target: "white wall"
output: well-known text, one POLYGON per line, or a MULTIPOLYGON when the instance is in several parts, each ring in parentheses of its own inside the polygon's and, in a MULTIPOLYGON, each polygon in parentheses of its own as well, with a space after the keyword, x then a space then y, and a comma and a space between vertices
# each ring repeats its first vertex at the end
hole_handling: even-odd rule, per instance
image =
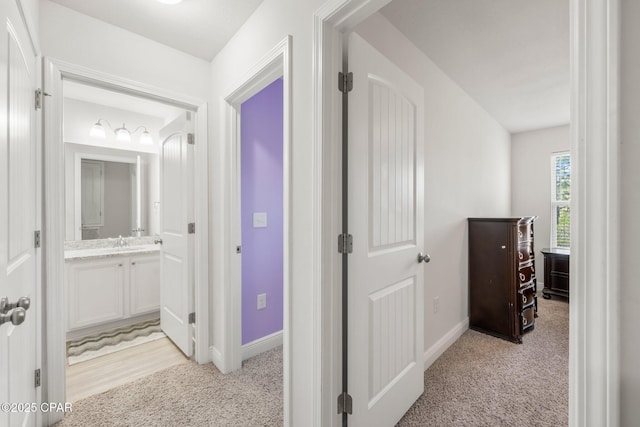
POLYGON ((65 98, 63 104, 64 113, 63 122, 63 137, 65 142, 77 144, 90 145, 100 147, 119 149, 157 154, 159 149, 159 132, 164 124, 163 119, 156 117, 88 102, 65 98), (115 128, 120 128, 124 122, 127 128, 132 131, 139 126, 146 126, 153 139, 154 145, 139 144, 140 131, 132 135, 131 142, 125 143, 116 141, 115 136, 108 126, 103 122, 106 133, 106 139, 90 137, 89 132, 92 127, 100 119, 105 119, 115 128))
POLYGON ((244 74, 268 52, 288 35, 292 35, 292 117, 292 198, 292 263, 292 292, 290 306, 292 335, 291 352, 295 356, 292 362, 291 416, 290 423, 294 426, 308 426, 314 424, 313 400, 314 394, 313 362, 320 350, 314 347, 312 315, 313 311, 313 229, 311 221, 316 213, 312 211, 313 203, 313 133, 312 112, 313 86, 313 14, 326 0, 265 0, 211 63, 210 79, 212 83, 209 126, 211 130, 210 152, 210 215, 211 251, 210 276, 213 283, 212 294, 212 343, 217 349, 222 346, 224 303, 223 285, 228 264, 233 253, 225 244, 225 195, 224 180, 227 173, 228 148, 223 136, 222 97, 244 78, 244 74))
POLYGON ((209 86, 209 63, 120 28, 79 13, 48 0, 40 0, 40 38, 42 54, 46 56, 157 87, 172 92, 206 100, 209 86))
POLYGON ((431 256, 431 261, 425 268, 425 350, 429 349, 447 333, 465 321, 468 316, 468 274, 467 217, 498 217, 510 215, 511 178, 510 173, 510 134, 381 15, 376 13, 355 30, 372 45, 425 88, 425 249, 431 256), (438 314, 434 314, 433 297, 440 297, 438 314))
POLYGON ((538 273, 538 290, 541 291, 544 277, 543 273, 544 262, 540 250, 550 247, 551 228, 551 172, 550 157, 553 152, 570 151, 570 125, 566 125, 525 132, 512 134, 511 168, 512 172, 511 215, 516 216, 538 216, 535 227, 536 269, 538 273))
POLYGON ((637 326, 637 318, 640 311, 640 285, 638 281, 637 255, 638 239, 640 235, 640 171, 639 163, 640 155, 640 78, 638 72, 640 68, 640 26, 638 20, 640 16, 640 3, 636 0, 622 0, 621 93, 621 196, 621 282, 620 293, 621 305, 620 321, 621 369, 621 426, 637 426, 640 416, 640 365, 637 358, 640 353, 640 331, 637 326))

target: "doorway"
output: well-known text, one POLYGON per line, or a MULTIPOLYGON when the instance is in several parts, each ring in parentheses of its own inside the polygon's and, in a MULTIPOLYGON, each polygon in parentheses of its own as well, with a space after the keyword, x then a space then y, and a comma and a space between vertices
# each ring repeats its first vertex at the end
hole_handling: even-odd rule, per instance
MULTIPOLYGON (((65 402, 65 367, 67 358, 65 342, 67 335, 92 334, 125 328, 124 335, 135 333, 130 325, 147 322, 165 311, 158 283, 175 270, 159 266, 158 255, 167 251, 159 249, 170 234, 169 219, 184 222, 183 246, 192 264, 187 280, 180 280, 189 291, 180 300, 185 333, 193 335, 179 345, 183 353, 194 356, 197 363, 208 362, 207 238, 206 196, 197 201, 202 192, 206 194, 206 142, 199 145, 190 142, 206 141, 206 105, 196 100, 183 100, 174 95, 53 60, 45 59, 45 92, 56 101, 45 107, 45 169, 47 173, 45 207, 47 214, 47 304, 47 390, 49 398, 65 402), (172 181, 173 194, 191 194, 193 202, 189 220, 162 209, 162 199, 171 199, 159 182, 169 171, 182 177, 179 184, 172 181), (106 195, 105 172, 110 169, 128 171, 127 182, 120 182, 120 202, 110 202, 106 195), (118 217, 123 223, 117 230, 125 230, 126 235, 104 236, 107 210, 122 204, 124 199, 130 211, 110 215, 111 219, 118 217), (82 186, 82 158, 94 171, 102 171, 103 179, 96 185, 82 186), (101 207, 86 211, 95 214, 83 217, 83 208, 68 207, 77 199, 81 201, 84 192, 101 207), (117 255, 101 254, 93 267, 102 269, 98 274, 81 263, 94 264, 82 256, 82 251, 120 251, 117 255), (97 110, 83 99, 69 99, 79 87, 89 92, 99 92, 97 110), (114 113, 108 110, 122 110, 124 104, 130 107, 124 118, 92 116, 114 113), (184 117, 191 128, 177 131, 170 118, 184 117), (65 192, 70 196, 64 202, 65 174, 80 188, 65 192), (181 147, 180 161, 162 162, 170 156, 162 150, 176 154, 175 147, 181 147), (66 122, 74 116, 68 110, 74 107, 82 127, 66 122), (84 298, 99 297, 99 304, 84 303, 76 294, 84 298), (69 292, 65 281, 76 283, 79 293, 69 292), (73 269, 65 261, 67 255, 77 256, 73 269), (87 238, 90 248, 74 239, 76 235, 87 238), (71 166, 65 169, 65 156, 72 156, 71 166), (70 218, 65 212, 72 215, 78 212, 82 219, 70 218), (120 139, 123 127, 130 134, 120 139), (76 233, 75 226, 78 221, 83 229, 76 233), (192 313, 198 313, 199 321, 194 323, 192 313), (150 111, 165 111, 154 116, 150 111), (105 107, 111 99, 115 105, 105 107), (119 144, 111 148, 106 142, 119 144), (129 97, 126 102, 121 101, 124 95, 129 97), (94 222, 82 224, 86 218, 94 222), (120 120, 131 120, 121 125, 120 120)), ((87 173, 87 177, 99 177, 101 173, 87 173)), ((176 293, 166 298, 176 302, 176 293)), ((187 206, 174 200, 171 205, 187 206)))
MULTIPOLYGON (((224 98, 224 112, 225 116, 224 139, 227 143, 227 164, 231 165, 227 172, 226 196, 228 201, 226 212, 227 246, 233 251, 228 258, 230 279, 224 286, 225 298, 213 303, 221 309, 215 317, 219 322, 217 327, 223 326, 224 333, 220 336, 223 346, 213 351, 213 361, 222 373, 226 373, 241 369, 244 359, 282 344, 284 416, 286 426, 290 415, 289 401, 290 361, 290 277, 291 273, 290 252, 291 167, 290 162, 290 59, 291 39, 290 35, 268 52, 224 98), (262 240, 259 244, 275 245, 276 255, 272 266, 275 279, 275 291, 270 303, 269 291, 259 287, 253 290, 245 285, 244 268, 251 269, 250 258, 244 258, 244 244, 254 245, 249 251, 258 249, 252 231, 266 238, 266 232, 271 233, 271 239, 262 240), (258 144, 245 143, 244 133, 251 135, 251 119, 246 129, 242 116, 256 99, 259 105, 261 96, 266 103, 257 110, 265 110, 257 116, 271 121, 270 127, 281 127, 280 132, 274 131, 277 137, 274 150, 266 150, 258 144), (254 154, 260 154, 252 159, 263 161, 262 167, 269 165, 281 177, 265 188, 253 187, 251 173, 258 170, 243 161, 251 161, 254 154), (256 205, 248 204, 252 190, 275 192, 275 197, 261 201, 256 205), (281 101, 281 113, 269 120, 270 114, 263 114, 274 96, 281 101), (266 323, 253 330, 254 324, 273 315, 266 323), (271 306, 274 310, 270 313, 263 308, 256 308, 265 304, 265 292, 267 309, 271 306), (246 289, 247 294, 245 310, 242 294, 246 289), (254 323, 245 330, 243 321, 254 323), (273 214, 263 208, 269 205, 273 214), (277 294, 281 285, 282 295, 277 294), (241 220, 246 215, 246 224, 241 220), (281 314, 281 325, 278 318, 281 314), (281 267, 281 281, 279 273, 281 267)), ((258 252, 257 257, 266 255, 258 252)))
MULTIPOLYGON (((618 70, 618 1, 592 2, 586 0, 571 1, 571 39, 572 61, 571 107, 573 123, 571 139, 572 151, 581 153, 576 181, 583 191, 589 187, 589 197, 606 206, 608 194, 605 188, 616 188, 616 178, 605 174, 606 170, 615 170, 617 162, 617 117, 610 112, 617 110, 618 94, 616 77, 618 70), (603 184, 587 185, 587 173, 585 163, 602 177, 603 184), (601 109, 594 111, 586 108, 587 95, 600 101, 601 109), (608 65, 599 68, 594 61, 585 61, 586 57, 597 58, 608 65), (606 152, 612 155, 606 159, 597 156, 606 152)), ((583 209, 571 209, 581 227, 572 227, 577 256, 571 267, 572 281, 577 282, 576 297, 571 300, 571 346, 570 366, 571 372, 570 417, 579 424, 593 415, 603 422, 616 419, 617 401, 616 319, 606 317, 607 312, 616 312, 617 300, 604 297, 605 288, 607 295, 617 295, 619 285, 614 279, 618 266, 599 266, 597 270, 607 282, 606 288, 588 276, 575 276, 586 267, 586 238, 596 233, 598 242, 610 244, 614 255, 618 233, 607 225, 606 219, 612 217, 575 200, 580 198, 579 193, 570 203, 583 209), (613 371, 604 378, 584 369, 591 363, 603 363, 613 371), (592 319, 595 311, 608 321, 603 325, 581 323, 578 319, 592 319), (587 383, 592 381, 599 383, 606 380, 606 386, 587 392, 587 383), (598 330, 598 334, 584 334, 594 328, 598 330), (608 357, 606 348, 612 349, 614 357, 608 357), (594 349, 586 354, 580 348, 594 349), (594 289, 593 294, 585 292, 586 288, 594 289)), ((337 6, 327 4, 326 8, 317 12, 315 41, 316 53, 316 108, 337 104, 334 77, 343 68, 342 37, 360 22, 387 4, 387 0, 357 1, 337 6)), ((324 155, 339 164, 340 154, 333 145, 339 114, 334 110, 322 116, 322 126, 317 129, 316 136, 322 140, 324 155)), ((323 380, 333 382, 330 393, 323 393, 323 413, 327 413, 335 407, 335 397, 339 392, 340 369, 334 369, 323 375, 323 380)), ((333 367, 340 364, 336 334, 334 330, 323 333, 322 342, 330 353, 323 357, 323 364, 333 367)), ((324 316, 339 317, 339 301, 330 294, 336 292, 336 284, 332 292, 327 290, 325 299, 332 301, 331 307, 323 311, 324 316)), ((336 254, 323 259, 324 272, 327 276, 336 277, 336 254)), ((340 188, 334 184, 325 190, 328 197, 340 188)), ((339 202, 334 196, 331 212, 339 211, 339 202)), ((325 167, 325 173, 336 174, 335 166, 325 167)), ((609 249, 592 249, 606 257, 609 249)))
POLYGON ((283 243, 283 79, 278 78, 240 105, 240 187, 241 245, 242 331, 242 360, 247 359, 282 344, 283 312, 283 243))
MULTIPOLYGON (((162 176, 167 156, 162 153, 169 124, 187 115, 182 109, 81 83, 64 78, 63 83, 63 134, 65 161, 65 234, 64 249, 67 332, 67 401, 72 402, 188 360, 193 340, 180 331, 172 331, 175 308, 171 306, 174 292, 166 283, 171 272, 161 264, 168 253, 163 241, 170 241, 163 227, 163 219, 171 216, 165 207, 188 205, 169 200, 170 196, 163 193, 167 181, 177 181, 175 176, 162 176), (156 353, 149 361, 149 353, 156 353)), ((193 284, 189 280, 187 294, 191 295, 193 284)))

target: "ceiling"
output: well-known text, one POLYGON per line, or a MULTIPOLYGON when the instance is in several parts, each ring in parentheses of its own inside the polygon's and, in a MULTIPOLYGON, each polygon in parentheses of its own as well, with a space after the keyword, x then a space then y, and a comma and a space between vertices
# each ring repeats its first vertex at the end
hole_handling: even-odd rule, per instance
MULTIPOLYGON (((382 9, 381 13, 501 124, 513 133, 569 123, 569 0, 395 0, 382 9)), ((153 0, 50 0, 77 11, 136 33, 148 38, 209 61, 214 57, 263 0, 185 0, 177 5, 166 5, 153 0)))
POLYGON ((263 0, 186 0, 176 5, 167 5, 154 0, 50 0, 56 3, 103 21, 130 31, 210 62, 259 5, 263 0))
POLYGON ((63 91, 64 97, 123 110, 155 117, 164 121, 165 123, 177 117, 183 110, 169 105, 154 101, 96 87, 68 80, 63 80, 63 91))
POLYGON ((511 133, 526 131, 570 123, 569 46, 569 0, 395 0, 380 11, 384 16, 511 133))

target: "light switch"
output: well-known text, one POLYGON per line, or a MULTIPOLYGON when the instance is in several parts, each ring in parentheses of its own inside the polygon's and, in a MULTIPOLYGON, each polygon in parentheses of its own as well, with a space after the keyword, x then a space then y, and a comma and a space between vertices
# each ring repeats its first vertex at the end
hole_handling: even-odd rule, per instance
POLYGON ((264 294, 258 294, 257 297, 257 309, 260 310, 265 309, 267 305, 266 296, 267 296, 266 293, 262 293, 264 294))
POLYGON ((265 212, 254 212, 253 215, 253 227, 256 228, 266 228, 267 226, 267 213, 265 212))

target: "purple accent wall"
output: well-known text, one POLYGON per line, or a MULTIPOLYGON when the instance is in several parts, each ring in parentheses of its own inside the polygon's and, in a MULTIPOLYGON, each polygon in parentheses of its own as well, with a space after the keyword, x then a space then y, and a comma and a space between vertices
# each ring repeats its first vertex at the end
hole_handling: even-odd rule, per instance
POLYGON ((242 254, 242 344, 248 343, 283 329, 283 84, 282 79, 278 79, 241 105, 241 208, 242 254), (267 212, 267 228, 253 228, 253 216, 254 212, 267 212), (266 293, 267 307, 257 311, 257 295, 266 293))

